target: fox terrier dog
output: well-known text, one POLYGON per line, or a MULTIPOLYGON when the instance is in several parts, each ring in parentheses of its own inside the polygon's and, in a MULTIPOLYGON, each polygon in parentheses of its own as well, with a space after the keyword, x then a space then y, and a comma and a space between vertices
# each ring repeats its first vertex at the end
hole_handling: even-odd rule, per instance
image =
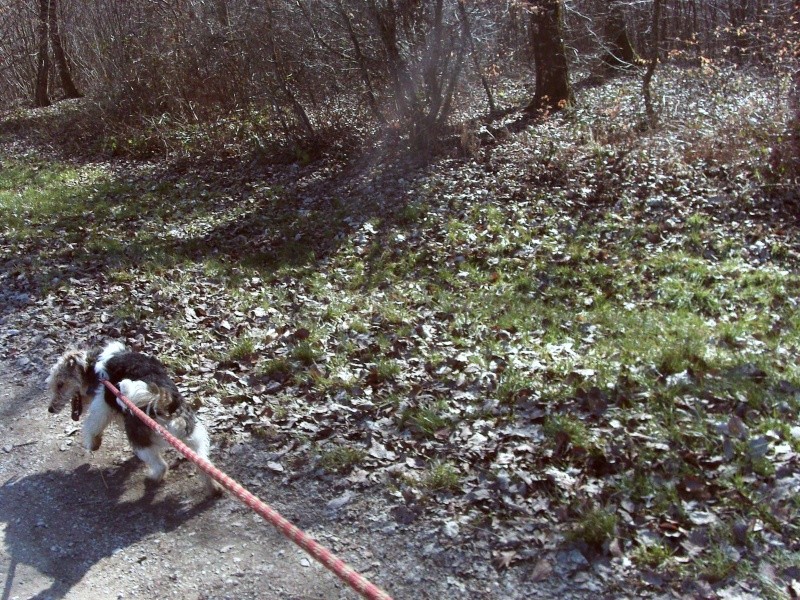
MULTIPOLYGON (((162 363, 152 357, 127 350, 121 342, 111 342, 101 350, 70 350, 64 353, 52 368, 47 380, 51 401, 48 409, 50 413, 59 413, 67 403, 71 404, 72 420, 79 420, 87 402, 89 407, 82 430, 84 447, 94 452, 100 448, 104 430, 113 420, 122 423, 134 452, 148 467, 148 479, 155 482, 161 481, 169 468, 161 453, 168 443, 132 413, 101 382, 106 378, 136 405, 202 457, 208 459, 210 448, 208 432, 185 401, 162 363)), ((221 486, 201 470, 208 491, 215 494, 221 492, 221 486)))

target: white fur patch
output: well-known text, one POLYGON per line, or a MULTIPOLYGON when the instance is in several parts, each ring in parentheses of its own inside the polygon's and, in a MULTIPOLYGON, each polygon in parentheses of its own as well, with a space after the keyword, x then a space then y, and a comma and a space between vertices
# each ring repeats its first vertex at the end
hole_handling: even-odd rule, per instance
POLYGON ((100 386, 91 402, 88 415, 83 424, 82 433, 84 447, 88 450, 92 450, 94 437, 101 436, 110 422, 121 418, 120 414, 113 410, 106 403, 104 397, 104 387, 100 386))
MULTIPOLYGON (((159 399, 150 392, 146 382, 139 380, 134 380, 124 379, 119 382, 119 389, 121 393, 133 402, 136 406, 143 407, 148 405, 151 401, 159 399)), ((123 410, 127 410, 125 404, 117 397, 117 403, 123 410)))
POLYGON ((106 368, 106 363, 115 355, 125 352, 125 347, 120 341, 112 341, 105 347, 98 358, 94 368, 97 375, 101 380, 109 378, 106 368))
POLYGON ((139 380, 122 379, 119 383, 119 388, 121 393, 133 401, 134 404, 139 405, 145 405, 153 399, 153 395, 150 391, 146 382, 139 380))

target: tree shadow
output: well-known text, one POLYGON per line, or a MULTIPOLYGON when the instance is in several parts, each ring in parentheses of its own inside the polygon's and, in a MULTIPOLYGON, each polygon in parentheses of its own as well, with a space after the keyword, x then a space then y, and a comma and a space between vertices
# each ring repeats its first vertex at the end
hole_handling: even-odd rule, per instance
POLYGON ((378 217, 385 228, 393 225, 403 205, 403 198, 411 183, 407 164, 393 156, 383 165, 384 156, 375 155, 345 163, 333 158, 306 165, 278 166, 245 157, 236 161, 220 160, 207 163, 163 164, 110 174, 102 180, 72 186, 62 203, 32 218, 31 235, 15 242, 16 252, 0 253, 0 278, 6 290, 0 290, 0 300, 7 300, 0 314, 20 308, 53 291, 71 288, 80 278, 95 277, 106 281, 109 274, 144 267, 154 270, 167 269, 187 261, 194 263, 213 261, 230 268, 244 266, 268 274, 285 267, 312 267, 341 246, 362 223, 378 217), (372 195, 354 189, 353 181, 370 181, 372 195))
POLYGON ((86 482, 96 482, 98 477, 86 464, 70 472, 49 470, 4 483, 0 491, 0 520, 3 524, 4 549, 10 560, 3 581, 1 600, 7 600, 11 597, 18 565, 27 565, 53 581, 49 587, 35 595, 32 600, 44 600, 62 598, 101 560, 153 534, 171 531, 194 518, 211 506, 213 499, 207 498, 189 507, 177 497, 157 498, 154 487, 146 487, 144 495, 135 499, 123 499, 127 481, 138 466, 138 461, 132 458, 105 476, 106 488, 92 484, 90 494, 86 482))

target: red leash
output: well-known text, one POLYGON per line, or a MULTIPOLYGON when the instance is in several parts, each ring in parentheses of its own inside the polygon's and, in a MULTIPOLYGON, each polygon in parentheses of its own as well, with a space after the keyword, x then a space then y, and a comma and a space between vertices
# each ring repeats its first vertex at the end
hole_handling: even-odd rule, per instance
POLYGON ((373 584, 325 547, 320 544, 234 480, 205 459, 201 457, 163 427, 146 414, 129 399, 125 396, 108 380, 103 380, 103 384, 139 418, 152 429, 158 433, 179 452, 277 528, 281 533, 303 549, 362 596, 370 600, 392 600, 391 596, 373 584))

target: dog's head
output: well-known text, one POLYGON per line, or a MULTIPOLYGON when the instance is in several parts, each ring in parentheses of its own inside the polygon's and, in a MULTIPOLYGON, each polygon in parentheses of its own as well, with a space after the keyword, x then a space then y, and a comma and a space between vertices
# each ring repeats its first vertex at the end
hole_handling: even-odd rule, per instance
POLYGON ((85 351, 71 350, 62 355, 52 368, 46 381, 50 398, 50 404, 48 409, 50 413, 59 413, 68 402, 72 404, 72 420, 78 420, 82 411, 82 405, 88 394, 87 371, 87 356, 85 351))

